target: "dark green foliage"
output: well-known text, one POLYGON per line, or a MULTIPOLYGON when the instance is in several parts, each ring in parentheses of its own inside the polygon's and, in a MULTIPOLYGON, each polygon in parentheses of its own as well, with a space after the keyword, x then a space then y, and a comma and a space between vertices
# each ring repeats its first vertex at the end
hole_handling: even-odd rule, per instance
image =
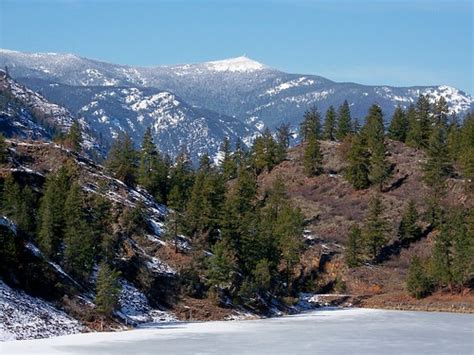
POLYGON ((404 242, 408 242, 416 240, 421 235, 421 230, 418 224, 418 214, 414 200, 410 200, 402 217, 402 219, 399 225, 398 234, 399 239, 404 242))
POLYGON ((320 144, 318 140, 314 136, 310 136, 306 143, 303 160, 304 170, 306 175, 310 177, 318 175, 322 173, 323 169, 323 157, 320 148, 320 144))
POLYGON ((427 149, 427 161, 423 166, 424 180, 429 187, 431 187, 435 194, 439 194, 444 190, 447 177, 449 176, 452 170, 452 165, 449 156, 444 129, 437 127, 432 131, 427 149))
POLYGON ((366 142, 364 137, 360 134, 353 138, 349 152, 347 157, 348 165, 347 169, 345 171, 345 176, 349 183, 356 189, 363 189, 368 188, 370 184, 369 175, 369 171, 370 163, 369 159, 370 155, 366 147, 366 142))
POLYGON ((361 258, 363 251, 363 247, 362 232, 360 228, 356 225, 352 225, 349 231, 348 239, 345 252, 345 256, 346 264, 351 268, 356 267, 360 265, 361 258))
POLYGON ((171 208, 176 209, 180 213, 184 213, 187 202, 189 198, 194 179, 194 175, 192 169, 191 161, 187 152, 183 147, 181 151, 176 159, 175 163, 170 172, 171 177, 170 182, 171 189, 168 198, 168 204, 171 208))
POLYGON ((64 241, 65 245, 63 262, 65 269, 73 275, 85 281, 87 280, 92 270, 94 261, 94 254, 93 247, 92 232, 87 220, 86 211, 84 207, 84 197, 81 188, 77 183, 73 183, 66 199, 64 206, 64 241))
POLYGON ((324 125, 323 130, 323 139, 327 140, 334 141, 336 137, 336 127, 337 115, 335 110, 333 106, 331 105, 328 109, 326 113, 324 125))
POLYGON ((151 130, 149 127, 144 134, 142 145, 139 154, 140 159, 139 162, 137 182, 142 186, 159 202, 164 203, 167 197, 168 178, 169 168, 163 157, 159 153, 153 141, 151 130))
POLYGON ((286 153, 283 153, 282 148, 273 137, 269 129, 267 127, 264 131, 262 135, 256 138, 252 147, 251 156, 251 164, 256 173, 259 174, 265 170, 270 171, 284 158, 286 153))
POLYGON ((382 215, 384 211, 384 207, 380 198, 377 194, 370 200, 363 230, 363 234, 367 255, 370 260, 375 261, 379 255, 380 251, 387 241, 387 224, 386 220, 382 215))
POLYGON ((108 169, 117 179, 121 180, 128 185, 132 185, 136 182, 137 158, 137 153, 134 148, 132 140, 128 134, 121 133, 115 140, 109 152, 106 164, 108 169))
POLYGON ((343 104, 339 107, 338 112, 337 118, 338 122, 336 131, 335 136, 337 140, 341 141, 348 135, 352 132, 352 121, 349 104, 346 99, 343 104))
POLYGON ((424 267, 423 266, 418 256, 414 256, 411 261, 406 282, 407 291, 414 297, 418 299, 422 298, 430 292, 432 287, 431 282, 424 267))
POLYGON ((66 167, 62 167, 56 175, 49 175, 46 180, 43 190, 43 196, 40 201, 37 240, 40 248, 46 256, 58 262, 61 257, 60 252, 61 246, 64 236, 64 206, 69 189, 71 176, 69 171, 66 167))
POLYGON ((318 139, 321 137, 321 116, 319 112, 315 106, 312 106, 309 110, 305 112, 303 119, 300 125, 300 133, 301 141, 305 142, 311 137, 318 139))
POLYGON ((118 305, 121 288, 118 278, 120 273, 114 270, 106 263, 101 263, 97 277, 96 288, 96 295, 95 299, 96 309, 99 314, 106 317, 110 317, 116 309, 118 305))
POLYGON ((272 281, 271 266, 267 259, 260 259, 257 263, 252 273, 253 278, 256 291, 262 293, 270 290, 272 281))
POLYGON ((445 128, 447 127, 448 119, 449 108, 448 107, 447 102, 443 96, 441 96, 435 103, 433 109, 433 116, 434 124, 439 127, 441 128, 445 128))
POLYGON ((232 250, 231 246, 224 240, 217 242, 212 249, 212 256, 208 259, 207 282, 210 287, 223 289, 230 288, 236 275, 237 267, 237 262, 235 254, 232 250))
POLYGON ((7 157, 7 147, 5 139, 5 137, 0 132, 0 164, 5 162, 7 157))
POLYGON ((407 114, 409 123, 409 129, 406 140, 409 145, 418 149, 427 147, 431 131, 431 106, 429 100, 427 96, 421 95, 418 100, 415 109, 410 108, 407 114))
POLYGON ((17 226, 19 230, 27 235, 32 236, 36 228, 36 198, 33 192, 29 186, 21 187, 15 180, 13 176, 9 175, 5 180, 3 190, 3 199, 2 203, 3 207, 2 209, 4 214, 13 220, 17 226))
POLYGON ((448 286, 452 291, 453 285, 453 279, 452 270, 453 256, 451 250, 453 242, 451 233, 450 233, 448 225, 443 225, 440 233, 436 238, 432 256, 432 266, 433 278, 437 285, 442 286, 448 286))
POLYGON ((465 118, 459 133, 460 139, 460 144, 458 156, 458 160, 464 177, 469 182, 467 187, 470 192, 474 191, 474 113, 470 112, 465 118))
POLYGON ((220 167, 222 171, 225 180, 227 181, 236 177, 237 170, 237 166, 236 162, 233 158, 232 154, 230 141, 228 137, 225 137, 221 146, 220 149, 222 156, 220 163, 220 167))
POLYGON ((408 128, 409 130, 409 125, 407 116, 401 107, 398 105, 392 117, 390 125, 388 131, 388 137, 391 139, 402 142, 405 142, 407 136, 408 128))
POLYGON ((277 155, 277 161, 280 162, 286 159, 286 154, 287 150, 289 147, 291 135, 290 124, 286 123, 282 123, 276 130, 277 155))
POLYGON ((17 255, 16 257, 17 250, 15 242, 15 236, 13 232, 0 225, 0 275, 3 275, 14 266, 17 260, 17 255))
POLYGON ((65 135, 64 143, 66 147, 74 151, 75 152, 81 152, 82 134, 81 128, 78 122, 79 121, 74 121, 71 126, 66 136, 65 135))
POLYGON ((382 190, 383 184, 391 175, 391 167, 386 157, 387 153, 384 137, 384 133, 383 114, 381 108, 375 104, 370 107, 369 112, 366 118, 366 123, 363 129, 362 133, 365 137, 365 139, 370 156, 369 160, 370 164, 369 171, 369 178, 371 183, 379 186, 379 189, 382 190))

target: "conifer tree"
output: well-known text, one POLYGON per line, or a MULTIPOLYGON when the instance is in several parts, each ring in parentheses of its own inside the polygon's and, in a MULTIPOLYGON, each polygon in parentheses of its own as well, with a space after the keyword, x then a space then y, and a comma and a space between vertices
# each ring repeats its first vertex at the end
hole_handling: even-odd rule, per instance
POLYGON ((474 113, 471 113, 466 116, 460 130, 460 144, 458 160, 464 177, 467 181, 467 188, 470 192, 474 191, 474 124, 474 113))
POLYGON ((65 146, 75 152, 81 152, 82 136, 82 131, 78 121, 74 121, 69 129, 69 131, 66 136, 65 139, 65 146))
POLYGON ((449 157, 452 162, 459 162, 459 158, 463 144, 462 141, 461 131, 459 123, 455 114, 453 114, 448 125, 447 131, 446 138, 447 147, 449 152, 449 157))
POLYGON ((398 105, 392 117, 390 125, 388 131, 388 136, 390 139, 402 142, 405 142, 409 126, 407 117, 405 113, 401 107, 398 105))
POLYGON ((277 127, 276 133, 277 155, 277 162, 280 162, 286 159, 286 154, 287 150, 289 147, 291 135, 290 124, 286 123, 282 123, 279 127, 277 127))
POLYGON ((361 257, 362 250, 362 230, 355 224, 351 226, 349 232, 348 239, 346 247, 345 256, 346 264, 351 268, 359 266, 361 257))
POLYGON ((437 126, 432 132, 427 149, 427 162, 423 165, 424 179, 425 183, 432 188, 433 192, 437 195, 443 191, 445 186, 445 182, 452 170, 452 166, 449 157, 449 153, 447 147, 445 133, 443 129, 437 126))
POLYGON ((168 175, 168 167, 163 158, 158 151, 153 141, 151 129, 148 127, 144 135, 142 145, 139 154, 139 163, 137 177, 138 183, 146 189, 158 201, 162 203, 166 201, 167 187, 168 183, 167 179, 168 175))
POLYGON ((123 181, 126 185, 133 185, 136 179, 137 159, 137 153, 134 148, 133 143, 129 135, 125 133, 120 133, 118 137, 116 138, 108 155, 106 163, 107 168, 111 171, 116 178, 123 181))
POLYGON ((40 248, 46 256, 56 261, 60 260, 61 245, 64 237, 64 206, 69 188, 71 175, 66 167, 61 167, 57 174, 48 176, 43 189, 44 192, 40 202, 39 213, 39 219, 37 239, 40 248))
POLYGON ((235 255, 230 246, 225 240, 220 240, 212 247, 212 255, 208 261, 207 280, 210 287, 221 289, 230 288, 236 275, 237 267, 237 260, 235 255))
POLYGON ((370 184, 369 175, 369 171, 370 163, 369 158, 370 156, 366 146, 366 139, 360 134, 355 136, 353 140, 347 157, 348 165, 345 171, 345 176, 349 183, 350 182, 355 189, 363 189, 368 188, 370 184))
POLYGON ((310 136, 307 142, 304 153, 303 161, 305 174, 310 177, 318 175, 322 173, 323 169, 323 157, 320 148, 320 144, 318 140, 314 136, 310 136))
POLYGON ((370 200, 364 226, 363 235, 368 256, 374 262, 377 258, 382 248, 386 243, 387 225, 386 220, 381 216, 384 211, 384 207, 379 196, 376 195, 370 200))
POLYGON ((237 169, 236 163, 232 155, 231 146, 229 138, 225 137, 221 145, 220 150, 222 157, 220 161, 220 166, 225 180, 227 181, 236 177, 237 169))
POLYGON ((168 199, 168 205, 180 213, 184 213, 186 205, 190 195, 190 191, 193 185, 194 177, 191 161, 188 153, 186 149, 182 146, 181 151, 177 157, 174 165, 171 170, 170 185, 171 187, 168 199))
POLYGON ((323 139, 327 140, 334 141, 336 137, 336 125, 337 115, 335 110, 333 106, 331 104, 328 109, 326 113, 323 132, 323 139))
POLYGON ((402 217, 402 219, 399 225, 398 234, 399 239, 403 242, 408 242, 416 240, 420 236, 421 232, 420 228, 418 225, 418 214, 414 200, 410 200, 402 217))
POLYGON ((343 104, 339 107, 338 112, 337 119, 338 123, 336 132, 335 136, 337 140, 342 141, 347 135, 351 133, 352 129, 352 122, 349 104, 346 99, 343 104))
POLYGON ((110 317, 119 305, 119 298, 121 290, 121 286, 118 279, 120 273, 112 269, 106 262, 100 264, 96 285, 96 294, 95 301, 97 312, 104 317, 110 317))
POLYGON ((300 137, 303 142, 307 141, 311 136, 316 137, 314 138, 319 139, 321 135, 321 116, 319 112, 315 106, 312 106, 309 110, 305 112, 303 119, 300 125, 300 137))
POLYGON ((422 298, 428 294, 431 288, 431 284, 426 272, 418 256, 415 255, 412 259, 410 265, 406 282, 406 286, 409 293, 414 297, 418 299, 422 298))
POLYGON ((265 165, 269 172, 275 166, 278 162, 278 155, 279 151, 277 143, 274 138, 270 130, 266 128, 263 133, 262 136, 264 143, 264 150, 265 154, 264 155, 265 165))
POLYGON ((252 166, 257 174, 259 174, 267 167, 266 152, 265 141, 263 137, 259 136, 254 140, 251 151, 251 160, 252 166))
POLYGON ((433 108, 434 114, 433 113, 434 124, 439 127, 444 129, 447 127, 448 121, 448 116, 449 110, 448 105, 446 99, 442 96, 440 96, 436 101, 433 108))
POLYGON ((364 135, 367 142, 367 146, 370 156, 369 178, 372 183, 378 185, 381 192, 384 183, 391 175, 391 168, 390 163, 386 160, 387 151, 384 138, 384 133, 383 114, 381 109, 378 105, 374 104, 370 108, 362 134, 364 135))
POLYGON ((453 252, 452 269, 453 283, 462 291, 467 284, 474 278, 474 210, 472 209, 467 212, 467 219, 464 211, 455 210, 452 214, 450 224, 450 230, 453 235, 453 252))
POLYGON ((5 230, 1 225, 0 227, 0 275, 4 275, 18 260, 17 255, 17 248, 15 242, 15 236, 13 232, 9 230, 5 230))
POLYGON ((86 281, 92 270, 94 261, 92 233, 88 224, 84 207, 84 198, 80 187, 78 183, 73 183, 66 199, 64 206, 64 223, 65 221, 64 234, 65 247, 64 254, 64 265, 68 272, 86 281))
POLYGON ((431 133, 431 106, 429 100, 427 96, 421 95, 418 100, 415 109, 413 113, 409 111, 409 115, 414 115, 409 117, 409 130, 407 136, 407 143, 411 146, 419 149, 427 147, 429 138, 431 133))
POLYGON ((452 270, 453 258, 451 249, 453 244, 452 237, 449 230, 449 225, 443 225, 439 234, 435 240, 432 257, 432 271, 434 280, 438 286, 448 286, 451 291, 453 291, 453 277, 452 270))
POLYGON ((5 137, 0 132, 0 164, 5 162, 7 157, 7 147, 5 139, 5 137))

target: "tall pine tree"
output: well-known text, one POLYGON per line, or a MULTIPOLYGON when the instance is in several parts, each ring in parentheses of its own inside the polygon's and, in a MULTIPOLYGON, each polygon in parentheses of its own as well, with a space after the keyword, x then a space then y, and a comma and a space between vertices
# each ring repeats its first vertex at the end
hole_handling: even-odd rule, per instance
POLYGON ((339 107, 337 117, 337 127, 336 131, 335 136, 337 140, 341 141, 348 135, 352 132, 352 122, 349 104, 346 99, 343 104, 339 107))

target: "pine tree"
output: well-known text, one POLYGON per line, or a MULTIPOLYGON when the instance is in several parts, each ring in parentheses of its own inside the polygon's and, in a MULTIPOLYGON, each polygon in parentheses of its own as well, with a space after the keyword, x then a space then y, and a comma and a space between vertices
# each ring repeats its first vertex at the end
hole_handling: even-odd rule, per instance
POLYGON ((81 152, 82 136, 82 131, 78 121, 74 121, 69 129, 69 131, 66 136, 65 139, 65 143, 64 141, 65 146, 75 152, 81 152))
POLYGON ((212 249, 212 255, 208 260, 207 281, 209 286, 218 289, 225 289, 230 287, 234 281, 237 269, 237 259, 229 244, 224 240, 216 242, 212 249))
POLYGON ((398 234, 399 239, 403 242, 408 242, 416 240, 420 236, 421 232, 420 228, 418 225, 418 214, 414 200, 410 200, 404 213, 401 221, 399 225, 398 234))
MULTIPOLYGON (((427 96, 421 95, 418 100, 416 106, 413 116, 409 116, 410 123, 409 124, 409 130, 407 136, 407 143, 411 146, 419 149, 427 147, 429 138, 431 133, 431 106, 429 100, 427 96)), ((412 114, 410 111, 409 113, 410 115, 412 114)))
POLYGON ((71 175, 66 167, 62 167, 56 175, 51 175, 47 177, 43 190, 43 196, 40 201, 38 230, 37 239, 40 248, 46 256, 56 261, 60 260, 61 245, 64 237, 64 205, 69 187, 71 175))
POLYGON ((446 143, 445 131, 441 128, 435 127, 430 137, 429 144, 427 148, 427 161, 423 166, 424 180, 428 186, 432 188, 434 193, 438 194, 444 190, 446 181, 452 170, 452 166, 449 158, 449 154, 446 143))
POLYGON ((347 158, 348 166, 345 171, 345 176, 348 182, 352 184, 355 189, 363 189, 368 188, 370 184, 369 175, 369 168, 370 164, 369 157, 369 153, 367 149, 365 138, 360 134, 353 139, 347 158))
POLYGON ((116 178, 123 181, 126 185, 133 185, 136 179, 137 159, 137 153, 134 148, 133 143, 129 135, 121 132, 114 142, 107 158, 106 165, 109 171, 111 171, 116 178))
POLYGON ((422 298, 428 294, 431 289, 431 285, 430 281, 422 264, 419 258, 415 255, 412 259, 410 265, 406 282, 406 286, 409 293, 414 297, 418 299, 422 298))
POLYGON ((451 249, 453 244, 452 237, 449 230, 449 225, 445 224, 442 227, 438 236, 436 237, 432 255, 432 271, 434 280, 438 286, 448 286, 452 292, 453 289, 453 275, 452 273, 453 257, 451 249))
POLYGON ((437 101, 436 99, 436 101, 433 108, 434 113, 433 117, 434 121, 434 124, 439 127, 444 129, 447 127, 449 110, 448 105, 446 99, 442 96, 441 95, 437 101))
POLYGON ((262 293, 270 290, 272 281, 272 275, 270 262, 265 258, 258 261, 252 274, 257 291, 258 292, 262 293))
POLYGON ((467 181, 467 188, 470 192, 474 191, 474 124, 474 113, 470 113, 465 117, 464 121, 460 130, 460 146, 458 160, 464 177, 467 181))
POLYGON ((172 168, 170 174, 170 187, 171 187, 168 198, 168 205, 180 213, 184 213, 186 205, 190 195, 190 191, 193 185, 194 177, 191 160, 190 161, 189 155, 186 149, 182 147, 180 152, 176 159, 175 164, 172 168))
POLYGON ((312 136, 317 139, 319 139, 321 135, 321 117, 319 112, 315 106, 312 106, 309 110, 305 112, 303 119, 300 125, 300 136, 302 141, 305 142, 312 136))
POLYGON ((383 114, 381 108, 377 105, 373 104, 370 108, 362 134, 364 135, 367 142, 367 147, 370 154, 369 163, 370 161, 369 174, 370 182, 379 186, 379 190, 382 191, 384 182, 391 176, 391 168, 390 163, 386 160, 387 151, 384 138, 384 133, 383 114))
POLYGON ((0 275, 4 275, 14 266, 18 259, 17 256, 17 248, 15 242, 15 236, 13 232, 9 230, 5 230, 1 225, 0 228, 0 275))
POLYGON ((326 113, 323 132, 323 139, 333 141, 335 140, 336 132, 336 125, 337 115, 335 110, 333 106, 331 104, 328 109, 326 113))
POLYGON ((388 131, 388 136, 390 139, 402 142, 405 142, 409 126, 407 117, 405 113, 401 107, 398 105, 392 117, 390 125, 388 131))
POLYGON ((279 162, 279 151, 277 143, 274 138, 270 130, 267 127, 263 132, 262 136, 264 144, 264 156, 265 166, 269 172, 271 171, 275 165, 279 162))
POLYGON ((349 104, 346 99, 343 104, 339 107, 338 112, 337 118, 338 122, 337 128, 335 136, 337 140, 342 141, 347 135, 351 133, 352 129, 352 122, 349 104))
POLYGON ((64 223, 65 221, 64 236, 65 247, 64 254, 64 266, 67 271, 83 280, 87 280, 92 270, 94 261, 92 233, 87 220, 84 207, 84 198, 80 187, 78 183, 73 183, 66 199, 64 206, 64 223))
POLYGON ((96 293, 95 302, 97 311, 101 316, 110 317, 116 309, 119 303, 119 298, 121 290, 121 286, 118 279, 120 273, 114 270, 106 263, 100 263, 96 286, 96 293))
POLYGON ((32 236, 35 230, 36 204, 36 199, 30 187, 26 186, 23 188, 17 183, 12 175, 9 175, 5 180, 3 190, 3 210, 4 214, 13 220, 16 224, 19 230, 27 235, 32 236))
POLYGON ((310 177, 318 175, 322 173, 323 169, 323 157, 320 148, 320 144, 318 140, 314 136, 310 136, 307 142, 304 153, 303 162, 305 174, 310 177))
POLYGON ((370 200, 363 231, 363 236, 369 258, 374 262, 377 258, 382 248, 386 243, 387 225, 386 220, 381 216, 384 211, 384 207, 379 196, 377 195, 370 200))
POLYGON ((225 137, 221 145, 220 150, 222 157, 220 161, 220 166, 225 179, 227 181, 236 177, 237 170, 237 166, 235 161, 232 155, 230 141, 228 137, 225 137))
POLYGON ((351 268, 356 267, 360 265, 362 241, 362 232, 360 228, 356 225, 352 225, 349 231, 348 239, 346 247, 345 256, 346 264, 351 268))
POLYGON ((453 235, 453 252, 452 269, 453 283, 462 291, 467 284, 474 278, 474 210, 472 209, 468 211, 467 220, 464 211, 455 210, 451 217, 450 230, 453 235))
POLYGON ((0 164, 5 162, 7 157, 7 147, 5 139, 5 137, 0 132, 0 164))
POLYGON ((282 123, 279 127, 278 126, 276 132, 277 154, 277 162, 280 162, 286 159, 286 154, 289 147, 291 135, 290 124, 286 123, 282 123))
POLYGON ((259 174, 266 168, 267 164, 266 157, 266 153, 265 142, 262 136, 259 136, 254 140, 251 151, 251 164, 256 173, 259 174))
POLYGON ((137 182, 147 190, 157 201, 162 202, 166 201, 166 190, 168 182, 167 180, 168 168, 164 160, 157 150, 156 146, 153 141, 151 129, 148 127, 144 135, 142 145, 139 154, 139 163, 137 177, 137 182))

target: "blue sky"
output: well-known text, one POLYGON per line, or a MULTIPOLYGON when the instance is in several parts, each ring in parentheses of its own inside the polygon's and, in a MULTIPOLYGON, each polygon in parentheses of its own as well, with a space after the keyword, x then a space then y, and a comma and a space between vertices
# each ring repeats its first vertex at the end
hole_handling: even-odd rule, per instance
POLYGON ((372 0, 351 1, 347 0, 303 1, 278 0, 270 1, 179 1, 43 0, 0 0, 0 47, 22 51, 65 52, 116 63, 145 66, 194 62, 221 59, 243 55, 287 72, 317 74, 338 81, 352 81, 366 84, 415 85, 448 84, 473 94, 473 1, 439 0, 400 0, 396 1, 372 0))

